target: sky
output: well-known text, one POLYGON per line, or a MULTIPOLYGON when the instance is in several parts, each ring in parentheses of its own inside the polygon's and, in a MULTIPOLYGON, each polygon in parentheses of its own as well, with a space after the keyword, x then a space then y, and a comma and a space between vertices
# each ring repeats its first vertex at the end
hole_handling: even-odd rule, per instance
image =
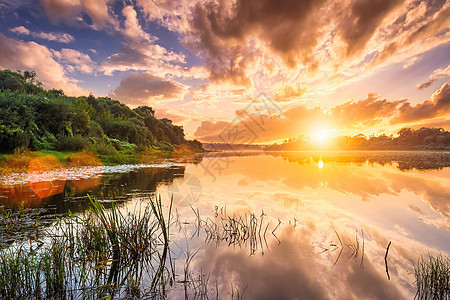
POLYGON ((450 128, 450 1, 437 0, 421 1, 395 0, 236 0, 232 1, 218 0, 139 0, 133 1, 111 0, 0 0, 0 69, 34 70, 46 88, 63 89, 67 95, 85 95, 108 96, 132 107, 147 105, 155 109, 157 118, 167 117, 183 127, 187 136, 205 142, 236 142, 269 143, 300 135, 312 136, 325 131, 332 135, 376 134, 394 134, 404 127, 419 128, 423 126, 450 128))

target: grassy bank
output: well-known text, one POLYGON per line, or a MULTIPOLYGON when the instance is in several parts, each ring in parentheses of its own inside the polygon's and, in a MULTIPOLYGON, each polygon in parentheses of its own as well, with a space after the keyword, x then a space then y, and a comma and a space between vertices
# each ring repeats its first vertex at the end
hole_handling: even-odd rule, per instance
MULTIPOLYGON (((15 154, 0 154, 0 175, 12 172, 26 172, 31 161, 38 158, 42 158, 50 156, 54 158, 53 160, 59 162, 61 167, 70 167, 89 166, 106 165, 129 164, 151 164, 162 160, 171 158, 180 161, 194 158, 198 153, 188 147, 180 147, 171 150, 167 150, 158 148, 148 148, 140 151, 136 150, 125 150, 119 151, 109 154, 96 153, 89 151, 75 152, 53 151, 49 150, 35 151, 25 151, 15 154)), ((52 161, 44 162, 51 167, 52 161)))

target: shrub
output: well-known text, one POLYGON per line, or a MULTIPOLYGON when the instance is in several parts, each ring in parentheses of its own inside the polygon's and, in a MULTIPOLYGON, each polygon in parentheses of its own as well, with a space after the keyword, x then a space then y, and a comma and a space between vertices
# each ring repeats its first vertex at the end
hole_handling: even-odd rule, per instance
POLYGON ((89 148, 89 144, 88 140, 84 137, 80 135, 69 136, 67 135, 58 135, 57 140, 58 138, 58 143, 56 146, 57 150, 62 151, 79 151, 84 150, 89 148))
POLYGON ((11 129, 1 124, 0 129, 0 152, 6 153, 11 152, 17 149, 24 148, 28 147, 30 140, 28 133, 19 128, 11 129))
POLYGON ((94 153, 102 155, 115 155, 117 152, 116 148, 114 147, 110 144, 104 142, 100 142, 91 146, 91 149, 94 153))

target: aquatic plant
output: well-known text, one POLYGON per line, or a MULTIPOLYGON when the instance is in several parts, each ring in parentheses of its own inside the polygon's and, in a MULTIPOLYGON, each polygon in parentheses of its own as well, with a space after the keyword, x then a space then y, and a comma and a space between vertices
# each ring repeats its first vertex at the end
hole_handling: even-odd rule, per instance
POLYGON ((436 255, 429 254, 426 256, 420 256, 416 262, 414 262, 414 273, 416 281, 417 292, 414 299, 450 299, 450 257, 440 254, 436 255))
POLYGON ((16 245, 0 251, 0 295, 2 299, 47 298, 54 299, 73 298, 132 297, 140 297, 156 295, 164 295, 167 286, 174 282, 173 266, 170 262, 169 239, 169 228, 171 212, 171 204, 166 217, 160 197, 146 202, 140 202, 133 212, 125 213, 113 203, 111 210, 106 210, 98 200, 90 198, 91 208, 83 215, 76 215, 69 213, 68 217, 59 220, 43 240, 36 243, 16 245))
MULTIPOLYGON (((220 209, 216 206, 215 220, 208 217, 204 220, 202 219, 198 210, 191 207, 195 216, 195 224, 196 230, 194 234, 198 235, 202 229, 206 235, 206 238, 205 242, 209 243, 214 242, 217 244, 223 242, 230 246, 238 246, 249 245, 250 255, 255 254, 259 248, 264 255, 264 248, 268 249, 267 240, 267 233, 270 223, 268 222, 264 223, 266 214, 262 211, 261 216, 258 218, 255 213, 241 214, 234 213, 230 216, 227 212, 226 207, 220 209)), ((281 220, 278 220, 278 223, 272 231, 272 235, 280 242, 275 234, 276 231, 281 224, 281 220)))

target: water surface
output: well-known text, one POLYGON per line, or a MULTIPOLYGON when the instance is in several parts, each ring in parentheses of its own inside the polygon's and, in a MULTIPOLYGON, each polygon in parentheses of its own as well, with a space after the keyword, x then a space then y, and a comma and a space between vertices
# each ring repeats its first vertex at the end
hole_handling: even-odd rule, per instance
POLYGON ((217 291, 224 298, 233 298, 243 294, 245 299, 412 299, 415 293, 412 262, 421 255, 450 252, 450 152, 278 152, 270 153, 258 152, 254 153, 209 153, 198 164, 165 162, 157 165, 84 168, 71 170, 48 179, 55 186, 62 187, 61 192, 43 199, 37 196, 31 179, 15 173, 2 179, 2 200, 7 207, 24 202, 39 209, 39 216, 51 219, 68 211, 81 212, 88 207, 87 193, 102 199, 106 207, 111 199, 121 199, 125 209, 134 207, 138 200, 150 196, 161 195, 166 206, 172 196, 177 222, 171 236, 171 248, 178 276, 177 281, 169 291, 169 297, 183 298, 186 291, 190 296, 204 283, 210 298, 215 298, 217 291), (185 280, 186 258, 190 259, 189 280, 185 280), (392 242, 387 256, 389 279, 386 270, 385 254, 388 242, 392 242))

